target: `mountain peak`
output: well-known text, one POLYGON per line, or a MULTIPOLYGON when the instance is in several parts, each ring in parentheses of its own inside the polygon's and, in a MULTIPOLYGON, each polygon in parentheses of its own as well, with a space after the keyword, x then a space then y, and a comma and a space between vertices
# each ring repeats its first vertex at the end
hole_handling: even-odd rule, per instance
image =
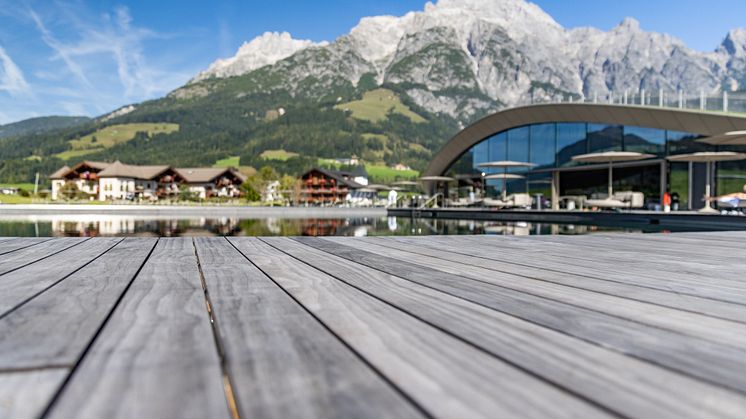
POLYGON ((615 29, 631 31, 640 31, 640 22, 634 18, 630 17, 626 17, 615 29))
POLYGON ((746 29, 741 28, 737 28, 732 30, 728 33, 721 46, 729 55, 736 56, 746 56, 746 29))
POLYGON ((274 64, 279 61, 286 58, 303 49, 315 46, 322 46, 327 44, 326 42, 318 43, 308 40, 296 40, 287 32, 265 32, 265 33, 242 45, 234 56, 229 58, 216 60, 209 68, 195 77, 194 82, 214 77, 227 77, 240 75, 265 66, 274 64))

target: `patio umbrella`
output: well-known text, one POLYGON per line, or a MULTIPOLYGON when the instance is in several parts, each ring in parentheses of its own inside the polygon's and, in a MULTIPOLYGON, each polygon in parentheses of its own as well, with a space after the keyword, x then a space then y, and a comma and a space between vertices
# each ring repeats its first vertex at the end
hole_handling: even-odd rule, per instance
POLYGON ((602 152, 573 156, 571 160, 584 163, 609 163, 608 178, 608 198, 611 199, 613 192, 613 163, 616 162, 633 161, 642 160, 654 157, 654 155, 635 152, 617 151, 609 151, 605 152, 602 152))
MULTIPOLYGON (((746 159, 746 154, 733 152, 699 152, 695 153, 667 156, 668 161, 681 162, 691 162, 706 163, 706 184, 705 195, 707 198, 711 198, 711 183, 712 163, 723 161, 734 161, 746 159)), ((705 207, 700 210, 700 212, 709 213, 715 213, 718 211, 712 207, 711 200, 708 199, 705 207)))
POLYGON ((373 189, 378 191, 383 190, 390 190, 391 188, 385 185, 379 184, 371 184, 367 185, 367 188, 373 189))
POLYGON ((448 182, 455 181, 455 179, 451 177, 443 176, 425 176, 418 179, 423 182, 448 182))
POLYGON ((398 182, 393 182, 392 185, 397 186, 416 186, 420 185, 416 182, 414 181, 396 181, 398 182))
POLYGON ((714 145, 718 145, 722 146, 729 145, 746 145, 746 131, 733 131, 722 134, 698 140, 696 141, 714 145))
MULTIPOLYGON (((529 168, 537 165, 532 163, 527 162, 509 161, 494 161, 492 162, 486 162, 478 164, 477 167, 484 168, 503 168, 504 170, 503 175, 507 176, 507 172, 508 168, 529 168)), ((508 177, 504 177, 500 179, 504 180, 503 184, 502 197, 504 201, 507 197, 507 193, 506 186, 508 177)), ((485 176, 486 179, 490 179, 489 177, 485 176)))

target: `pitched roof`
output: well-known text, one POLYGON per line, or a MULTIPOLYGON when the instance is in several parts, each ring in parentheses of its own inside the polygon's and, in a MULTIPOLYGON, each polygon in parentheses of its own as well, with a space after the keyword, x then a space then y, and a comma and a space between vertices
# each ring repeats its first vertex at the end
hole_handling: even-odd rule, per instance
POLYGON ((71 168, 66 165, 65 165, 50 175, 50 179, 63 179, 65 175, 67 175, 71 170, 71 168))
POLYGON ((101 170, 105 169, 111 165, 112 163, 105 162, 89 161, 83 161, 73 166, 72 170, 76 170, 82 166, 86 166, 90 167, 94 169, 101 170))
POLYGON ((211 182, 217 178, 226 174, 230 174, 238 178, 243 182, 246 180, 246 176, 239 172, 231 168, 176 168, 175 171, 188 183, 207 183, 211 182))
POLYGON ((306 173, 313 171, 317 171, 329 177, 333 178, 339 182, 346 184, 349 188, 356 189, 362 188, 365 186, 358 183, 351 179, 344 177, 349 175, 349 173, 320 168, 315 168, 310 170, 306 173))
POLYGON ((167 165, 141 166, 123 164, 120 161, 116 161, 103 170, 97 175, 100 177, 108 177, 129 178, 145 180, 149 180, 154 178, 169 169, 171 167, 167 165))
POLYGON ((368 178, 369 175, 368 175, 367 171, 363 165, 356 165, 351 172, 352 177, 361 177, 368 178))

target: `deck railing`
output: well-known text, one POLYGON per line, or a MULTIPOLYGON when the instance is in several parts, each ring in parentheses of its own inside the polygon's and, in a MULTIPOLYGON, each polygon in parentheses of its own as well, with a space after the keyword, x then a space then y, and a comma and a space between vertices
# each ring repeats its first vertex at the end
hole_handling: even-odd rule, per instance
POLYGON ((660 89, 651 91, 645 89, 635 90, 630 89, 618 92, 590 93, 586 96, 569 93, 560 93, 553 95, 531 95, 523 98, 515 105, 520 106, 547 103, 600 103, 657 107, 731 113, 746 113, 746 91, 732 92, 708 92, 704 90, 695 92, 681 90, 675 91, 660 89))

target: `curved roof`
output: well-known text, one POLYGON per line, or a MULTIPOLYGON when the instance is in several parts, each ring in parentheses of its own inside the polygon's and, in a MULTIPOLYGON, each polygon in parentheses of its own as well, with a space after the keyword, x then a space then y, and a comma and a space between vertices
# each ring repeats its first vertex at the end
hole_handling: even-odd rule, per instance
POLYGON ((581 122, 628 125, 694 133, 706 136, 712 136, 739 130, 746 130, 746 117, 698 111, 628 105, 595 104, 581 103, 566 103, 562 104, 544 104, 513 108, 493 114, 482 119, 458 133, 435 155, 424 175, 441 175, 465 152, 478 143, 497 133, 518 127, 533 124, 559 122, 581 122))

